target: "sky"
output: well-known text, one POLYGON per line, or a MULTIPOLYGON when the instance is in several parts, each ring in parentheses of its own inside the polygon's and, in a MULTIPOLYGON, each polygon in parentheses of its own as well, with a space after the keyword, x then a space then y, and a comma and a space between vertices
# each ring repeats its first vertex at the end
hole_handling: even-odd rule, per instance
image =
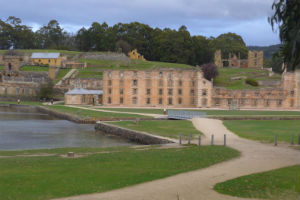
POLYGON ((119 22, 123 23, 138 22, 147 24, 153 27, 177 29, 184 24, 192 35, 202 35, 208 37, 212 36, 216 37, 222 33, 233 32, 242 36, 247 45, 267 46, 280 43, 277 31, 274 34, 267 18, 273 14, 271 7, 274 0, 127 0, 129 1, 121 0, 9 0, 11 1, 0 0, 0 16, 1 20, 5 20, 10 16, 14 16, 20 18, 24 24, 31 26, 36 31, 40 26, 45 25, 52 19, 56 19, 65 30, 75 33, 82 27, 88 27, 95 21, 101 23, 105 22, 111 26, 119 22))

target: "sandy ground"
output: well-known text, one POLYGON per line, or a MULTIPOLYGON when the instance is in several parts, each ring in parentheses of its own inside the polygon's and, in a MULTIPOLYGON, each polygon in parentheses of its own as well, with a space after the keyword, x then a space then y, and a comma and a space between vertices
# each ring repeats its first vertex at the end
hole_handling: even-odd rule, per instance
POLYGON ((221 163, 202 169, 177 175, 171 177, 141 184, 124 188, 103 193, 99 193, 59 199, 62 200, 179 200, 218 200, 243 199, 219 194, 213 190, 213 186, 217 183, 221 182, 241 176, 293 165, 300 163, 300 152, 295 150, 283 147, 277 147, 239 138, 227 129, 220 120, 208 119, 196 119, 192 120, 195 127, 205 134, 206 137, 202 139, 202 144, 210 144, 211 133, 215 136, 215 144, 223 144, 224 133, 227 135, 227 145, 241 151, 241 157, 221 163))

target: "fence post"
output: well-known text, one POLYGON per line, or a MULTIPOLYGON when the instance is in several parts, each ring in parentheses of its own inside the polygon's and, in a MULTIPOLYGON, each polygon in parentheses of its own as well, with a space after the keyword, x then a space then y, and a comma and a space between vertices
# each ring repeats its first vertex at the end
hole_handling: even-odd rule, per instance
POLYGON ((214 135, 212 133, 211 140, 211 145, 214 145, 214 135))
POLYGON ((199 134, 198 141, 198 146, 201 146, 201 136, 199 134))
POLYGON ((191 142, 191 136, 192 135, 188 134, 188 144, 192 143, 191 142))
POLYGON ((181 146, 182 143, 182 139, 180 134, 179 136, 179 143, 181 146))
POLYGON ((275 144, 273 145, 277 146, 277 134, 275 134, 275 139, 274 137, 275 144))
POLYGON ((226 134, 224 134, 224 145, 225 147, 227 142, 226 139, 226 134))
POLYGON ((291 137, 291 145, 294 145, 294 133, 291 137))

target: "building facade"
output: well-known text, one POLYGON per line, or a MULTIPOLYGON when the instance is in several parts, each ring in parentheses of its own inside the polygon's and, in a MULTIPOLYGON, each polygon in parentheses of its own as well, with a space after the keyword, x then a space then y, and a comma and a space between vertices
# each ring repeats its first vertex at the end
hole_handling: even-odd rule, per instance
POLYGON ((234 109, 259 109, 282 110, 294 110, 299 109, 299 86, 300 72, 290 73, 283 73, 281 83, 275 87, 268 87, 249 90, 231 90, 219 87, 213 87, 212 83, 204 78, 201 71, 196 69, 187 69, 183 70, 173 69, 159 69, 146 71, 121 71, 117 70, 111 71, 105 71, 103 75, 103 106, 137 107, 186 108, 199 108, 234 109))
POLYGON ((103 106, 121 106, 128 107, 126 106, 138 107, 200 107, 202 108, 211 107, 211 102, 212 86, 211 82, 205 79, 201 71, 193 69, 189 70, 187 69, 183 70, 173 69, 159 69, 161 70, 118 71, 120 70, 108 71, 104 71, 103 76, 103 106))
POLYGON ((101 105, 102 103, 102 90, 88 90, 80 88, 75 88, 72 90, 68 91, 65 95, 65 104, 68 105, 101 105))
POLYGON ((60 53, 33 53, 31 57, 31 61, 33 65, 47 65, 51 67, 58 67, 62 66, 62 56, 61 58, 60 53))

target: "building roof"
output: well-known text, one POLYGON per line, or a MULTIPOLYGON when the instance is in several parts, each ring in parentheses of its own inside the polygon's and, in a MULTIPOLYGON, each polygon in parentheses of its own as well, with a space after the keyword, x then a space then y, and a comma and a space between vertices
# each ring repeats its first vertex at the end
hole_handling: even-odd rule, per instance
POLYGON ((32 54, 31 58, 44 59, 52 59, 59 58, 60 54, 61 53, 32 53, 32 54))
POLYGON ((83 95, 88 94, 95 95, 99 95, 103 94, 103 91, 101 90, 89 90, 81 88, 75 88, 71 90, 66 93, 66 95, 83 95))

